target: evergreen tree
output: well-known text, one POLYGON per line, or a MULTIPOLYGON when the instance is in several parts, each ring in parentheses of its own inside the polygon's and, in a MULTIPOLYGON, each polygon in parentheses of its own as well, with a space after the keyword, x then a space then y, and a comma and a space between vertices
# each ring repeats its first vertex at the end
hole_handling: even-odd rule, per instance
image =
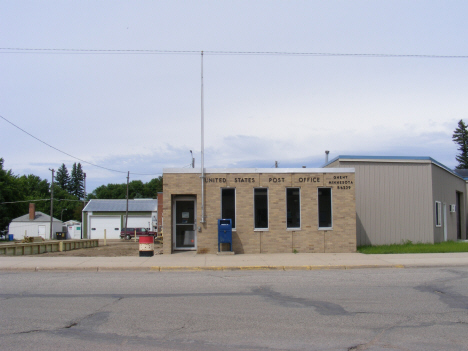
POLYGON ((71 194, 75 194, 76 192, 76 179, 77 167, 76 162, 75 162, 72 167, 70 180, 69 187, 69 193, 71 194))
POLYGON ((63 163, 57 171, 56 178, 56 183, 64 190, 69 191, 70 181, 70 177, 68 173, 67 167, 63 163))
POLYGON ((76 196, 80 199, 84 198, 84 173, 80 162, 77 165, 77 193, 74 195, 76 196))
POLYGON ((84 197, 84 174, 80 163, 76 164, 75 162, 72 167, 70 183, 69 192, 80 199, 84 197))
POLYGON ((459 145, 458 149, 461 153, 455 157, 458 163, 456 167, 458 169, 468 169, 468 132, 467 125, 461 119, 458 123, 458 128, 455 129, 452 139, 455 143, 459 145))

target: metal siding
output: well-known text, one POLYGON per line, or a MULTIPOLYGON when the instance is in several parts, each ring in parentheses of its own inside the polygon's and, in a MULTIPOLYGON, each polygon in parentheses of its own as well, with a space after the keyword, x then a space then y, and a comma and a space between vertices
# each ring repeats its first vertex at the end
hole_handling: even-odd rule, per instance
POLYGON ((447 204, 447 222, 448 240, 456 240, 457 231, 456 214, 449 213, 449 205, 456 204, 456 191, 462 193, 461 223, 462 231, 462 238, 467 238, 467 218, 465 214, 468 201, 468 183, 431 159, 425 158, 418 161, 404 160, 400 162, 379 162, 364 160, 347 160, 341 158, 325 167, 355 168, 356 204, 356 212, 357 216, 356 227, 357 242, 358 246, 397 243, 408 240, 415 242, 433 242, 443 237, 443 227, 435 228, 434 213, 435 200, 447 204))
MULTIPOLYGON (((151 216, 133 216, 129 215, 127 224, 128 228, 132 228, 137 227, 147 228, 151 230, 152 228, 151 224, 152 220, 151 216), (150 227, 147 227, 149 223, 150 227)), ((125 227, 125 215, 123 218, 123 224, 125 227)))
POLYGON ((339 160, 335 160, 337 161, 333 161, 332 163, 327 164, 327 168, 340 168, 339 164, 340 164, 339 160))
POLYGON ((415 242, 432 242, 429 232, 431 218, 429 208, 431 200, 431 185, 430 163, 413 163, 346 162, 341 161, 339 166, 344 168, 353 167, 356 171, 356 210, 360 223, 357 224, 358 245, 370 244, 375 245, 397 243, 407 240, 415 242))
MULTIPOLYGON (((447 240, 457 240, 457 230, 456 213, 449 213, 449 206, 457 203, 456 198, 456 192, 461 192, 465 198, 466 194, 466 184, 464 180, 459 178, 439 167, 435 165, 432 165, 432 170, 433 182, 432 189, 433 197, 430 210, 432 214, 431 225, 433 229, 434 241, 443 241, 444 236, 443 231, 443 225, 440 227, 435 227, 435 201, 439 201, 443 204, 447 204, 447 240)), ((466 229, 462 219, 462 238, 466 238, 466 229)), ((462 213, 462 218, 463 216, 464 210, 462 213)))

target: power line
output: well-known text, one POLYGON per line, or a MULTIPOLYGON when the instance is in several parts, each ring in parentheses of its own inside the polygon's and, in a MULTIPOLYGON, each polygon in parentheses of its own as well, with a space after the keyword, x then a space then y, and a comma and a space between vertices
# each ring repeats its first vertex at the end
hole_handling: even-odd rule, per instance
MULTIPOLYGON (((95 164, 85 160, 79 158, 61 150, 47 143, 28 132, 10 121, 1 115, 0 116, 0 117, 8 123, 40 142, 57 151, 70 157, 80 161, 87 164, 103 169, 114 172, 121 173, 127 173, 127 171, 121 171, 112 169, 95 164)), ((132 173, 134 175, 160 175, 161 173, 154 174, 132 173)))
MULTIPOLYGON (((7 202, 1 202, 0 205, 7 204, 23 203, 28 202, 45 201, 49 201, 52 199, 50 198, 46 199, 44 199, 28 200, 17 201, 7 202)), ((65 199, 60 199, 54 198, 53 201, 58 201, 79 202, 83 202, 83 200, 65 199)))
MULTIPOLYGON (((302 56, 325 57, 357 57, 380 58, 432 58, 455 59, 467 59, 468 55, 445 55, 423 54, 396 54, 374 53, 342 53, 320 52, 299 52, 277 51, 241 51, 203 50, 204 55, 244 55, 267 56, 302 56)), ((0 48, 0 53, 12 54, 25 53, 69 54, 156 54, 160 55, 164 54, 179 55, 199 55, 202 50, 166 50, 144 49, 69 49, 47 48, 0 48)))
POLYGON ((27 202, 44 201, 50 201, 50 198, 46 199, 42 199, 32 200, 14 201, 10 202, 4 202, 0 203, 1 204, 7 204, 22 203, 27 202))

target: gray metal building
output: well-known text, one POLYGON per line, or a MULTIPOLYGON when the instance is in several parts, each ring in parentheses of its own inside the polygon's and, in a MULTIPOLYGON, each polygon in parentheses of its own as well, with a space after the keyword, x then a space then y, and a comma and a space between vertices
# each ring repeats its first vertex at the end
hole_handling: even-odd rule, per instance
POLYGON ((357 245, 377 245, 399 243, 409 240, 413 242, 433 243, 449 240, 466 239, 466 183, 464 179, 445 166, 429 157, 350 156, 346 155, 337 157, 326 164, 325 168, 355 168, 356 210, 356 225, 357 245))

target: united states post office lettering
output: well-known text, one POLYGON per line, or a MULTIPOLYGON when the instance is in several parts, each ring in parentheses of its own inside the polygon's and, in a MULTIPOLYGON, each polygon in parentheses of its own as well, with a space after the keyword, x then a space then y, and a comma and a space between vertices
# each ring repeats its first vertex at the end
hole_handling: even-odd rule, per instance
POLYGON ((205 178, 205 182, 208 183, 226 183, 226 178, 205 178))
POLYGON ((316 183, 320 182, 320 177, 299 177, 299 182, 302 183, 316 183))
POLYGON ((242 183, 246 182, 251 183, 255 183, 255 178, 235 178, 235 183, 242 183))

